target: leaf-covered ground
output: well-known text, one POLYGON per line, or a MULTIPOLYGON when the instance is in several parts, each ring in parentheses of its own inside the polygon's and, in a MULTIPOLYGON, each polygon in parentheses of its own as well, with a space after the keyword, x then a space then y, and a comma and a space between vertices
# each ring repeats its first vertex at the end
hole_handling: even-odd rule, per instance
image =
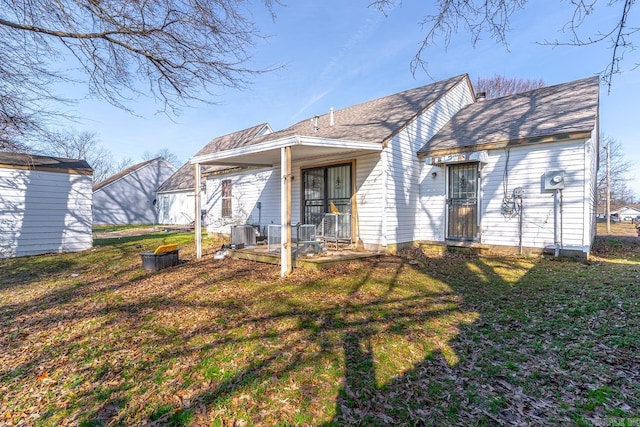
POLYGON ((159 233, 95 241, 99 246, 85 253, 33 257, 0 261, 0 426, 9 425, 468 425, 627 425, 640 422, 640 240, 604 236, 597 241, 597 254, 591 262, 521 257, 479 257, 426 254, 417 250, 345 264, 318 273, 299 269, 283 280, 277 266, 230 259, 213 260, 216 242, 210 242, 203 260, 194 260, 190 235, 159 233), (167 242, 181 243, 182 265, 155 273, 142 271, 139 252, 167 242))

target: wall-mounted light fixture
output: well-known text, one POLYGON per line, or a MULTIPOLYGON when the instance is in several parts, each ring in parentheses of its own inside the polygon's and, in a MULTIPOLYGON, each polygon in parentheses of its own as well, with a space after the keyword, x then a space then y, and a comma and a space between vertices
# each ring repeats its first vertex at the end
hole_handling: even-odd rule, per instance
POLYGON ((437 171, 436 173, 435 171, 431 173, 432 179, 435 179, 437 176, 437 171))

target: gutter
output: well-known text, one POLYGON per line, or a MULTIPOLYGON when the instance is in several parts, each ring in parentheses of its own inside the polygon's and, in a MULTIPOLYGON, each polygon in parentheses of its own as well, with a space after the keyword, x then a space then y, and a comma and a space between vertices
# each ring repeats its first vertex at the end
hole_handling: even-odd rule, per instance
POLYGON ((578 132, 559 134, 555 135, 516 139, 487 143, 462 146, 442 149, 430 150, 417 153, 418 158, 432 157, 459 153, 461 152, 500 149, 508 147, 518 146, 522 144, 538 144, 573 140, 578 139, 587 139, 591 137, 591 131, 578 132))
MULTIPOLYGON (((209 164, 219 162, 224 165, 223 160, 250 154, 256 154, 267 151, 276 150, 287 147, 300 146, 304 146, 328 148, 335 148, 358 149, 376 151, 382 151, 382 144, 375 142, 368 142, 330 139, 307 136, 295 135, 288 137, 253 145, 194 157, 189 160, 189 164, 209 164)), ((271 166, 271 164, 257 164, 254 166, 271 166)))

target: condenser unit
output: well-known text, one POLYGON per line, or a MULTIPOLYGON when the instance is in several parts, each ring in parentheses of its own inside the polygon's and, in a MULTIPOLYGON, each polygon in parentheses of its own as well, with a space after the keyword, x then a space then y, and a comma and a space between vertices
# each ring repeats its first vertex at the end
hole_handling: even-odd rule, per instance
POLYGON ((235 225, 231 227, 231 244, 234 245, 240 244, 249 245, 256 245, 256 237, 257 233, 255 228, 250 225, 235 225))

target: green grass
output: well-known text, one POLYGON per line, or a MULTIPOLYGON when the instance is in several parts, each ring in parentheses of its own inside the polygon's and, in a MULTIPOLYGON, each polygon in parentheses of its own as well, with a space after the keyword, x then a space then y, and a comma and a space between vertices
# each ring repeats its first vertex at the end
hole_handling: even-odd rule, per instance
MULTIPOLYGON (((0 260, 0 422, 42 425, 141 425, 152 422, 162 425, 386 425, 390 424, 481 425, 511 424, 598 425, 610 418, 633 420, 639 416, 640 396, 637 357, 640 351, 640 248, 614 238, 615 244, 599 241, 601 254, 589 263, 528 257, 473 257, 456 254, 429 258, 416 250, 402 252, 401 257, 383 257, 340 265, 322 272, 297 271, 285 280, 279 277, 279 267, 237 260, 194 259, 192 233, 154 233, 96 240, 98 247, 83 253, 0 260), (183 264, 160 272, 143 272, 138 252, 166 243, 178 243, 183 264)), ((218 248, 218 242, 206 242, 205 255, 218 248)))
POLYGON ((132 225, 94 225, 93 230, 95 232, 115 232, 131 230, 136 230, 152 228, 154 226, 150 224, 136 224, 132 225))

